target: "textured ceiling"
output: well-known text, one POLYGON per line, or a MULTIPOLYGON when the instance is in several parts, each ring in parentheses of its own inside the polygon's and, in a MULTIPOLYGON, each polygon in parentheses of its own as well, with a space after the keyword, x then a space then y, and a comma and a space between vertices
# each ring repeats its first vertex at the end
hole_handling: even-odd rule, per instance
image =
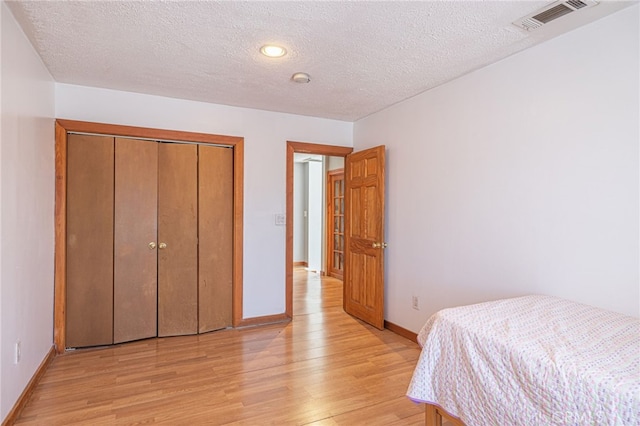
POLYGON ((9 6, 56 81, 267 110, 353 121, 483 66, 627 6, 632 3, 602 1, 600 5, 566 16, 531 33, 518 29, 511 22, 550 3, 546 1, 415 1, 409 2, 319 1, 7 1, 9 6), (280 59, 269 59, 259 54, 259 46, 270 42, 286 46, 288 55, 280 59), (311 84, 300 84, 290 81, 291 74, 301 71, 311 74, 311 84))

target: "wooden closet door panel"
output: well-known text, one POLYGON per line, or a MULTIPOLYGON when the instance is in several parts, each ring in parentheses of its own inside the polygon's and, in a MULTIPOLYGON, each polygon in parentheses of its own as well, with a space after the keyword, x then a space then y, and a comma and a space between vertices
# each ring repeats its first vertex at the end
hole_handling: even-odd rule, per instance
POLYGON ((107 137, 69 134, 68 138, 67 157, 67 240, 66 347, 80 347, 113 344, 113 214, 114 192, 114 141, 112 137, 107 137))
POLYGON ((157 336, 157 248, 150 248, 150 243, 157 244, 157 185, 158 147, 157 142, 115 138, 115 209, 114 301, 114 343, 157 336))
POLYGON ((197 209, 198 202, 197 145, 162 143, 159 146, 159 194, 158 213, 159 223, 158 240, 159 244, 158 259, 158 336, 196 334, 198 321, 197 302, 197 264, 198 260, 197 209))
POLYGON ((199 262, 199 299, 198 304, 200 333, 232 326, 232 288, 233 278, 232 274, 233 232, 233 150, 229 148, 199 145, 199 152, 199 262))

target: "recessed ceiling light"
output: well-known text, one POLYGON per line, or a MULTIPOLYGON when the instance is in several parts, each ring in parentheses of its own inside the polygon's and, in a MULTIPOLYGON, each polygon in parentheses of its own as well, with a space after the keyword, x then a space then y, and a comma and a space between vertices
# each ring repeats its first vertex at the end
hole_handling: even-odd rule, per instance
POLYGON ((274 58, 278 58, 284 56, 287 52, 285 48, 280 46, 274 45, 265 45, 260 48, 260 52, 264 55, 268 57, 274 58))

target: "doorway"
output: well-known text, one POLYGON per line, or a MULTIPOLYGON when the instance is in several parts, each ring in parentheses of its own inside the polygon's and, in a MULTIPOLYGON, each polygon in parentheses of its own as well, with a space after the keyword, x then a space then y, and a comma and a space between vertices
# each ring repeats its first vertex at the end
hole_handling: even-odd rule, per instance
MULTIPOLYGON (((326 210, 326 228, 325 232, 326 238, 326 267, 327 275, 338 279, 342 281, 344 276, 345 254, 345 186, 344 161, 337 167, 328 167, 327 174, 325 198, 326 210)), ((331 165, 331 159, 339 159, 344 160, 341 157, 328 157, 331 165)))
POLYGON ((292 219, 294 227, 294 267, 305 267, 311 273, 331 276, 341 280, 344 261, 344 157, 294 153, 294 206, 292 219))
MULTIPOLYGON (((286 264, 286 316, 291 319, 293 315, 293 281, 295 238, 295 228, 294 194, 295 168, 296 154, 305 154, 302 158, 306 158, 308 163, 315 163, 310 169, 321 169, 321 183, 325 182, 327 178, 326 173, 327 167, 322 167, 318 167, 318 159, 324 156, 335 158, 334 165, 329 165, 328 167, 337 169, 343 164, 342 160, 353 151, 353 148, 288 141, 287 146, 286 213, 286 264)), ((307 252, 306 267, 319 273, 326 270, 326 263, 322 259, 328 255, 322 256, 321 252, 326 250, 326 244, 320 243, 320 247, 316 246, 320 254, 307 252)), ((315 234, 307 236, 307 251, 310 243, 316 244, 312 241, 327 239, 326 234, 322 234, 324 227, 323 221, 327 219, 320 214, 320 229, 314 226, 315 234)), ((307 209, 307 220, 317 220, 316 217, 308 217, 313 213, 307 209)), ((322 202, 320 206, 324 212, 326 204, 322 202)), ((297 232, 304 228, 300 227, 297 232)), ((317 216, 317 212, 312 215, 317 216)))

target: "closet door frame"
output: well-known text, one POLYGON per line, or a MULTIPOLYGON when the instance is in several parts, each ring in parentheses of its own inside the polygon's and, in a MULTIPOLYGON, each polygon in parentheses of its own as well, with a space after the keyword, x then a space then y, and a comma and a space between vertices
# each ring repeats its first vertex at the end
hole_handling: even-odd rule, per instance
POLYGON ((243 320, 243 208, 244 138, 240 137, 137 127, 60 119, 55 121, 55 208, 54 212, 55 230, 54 279, 54 345, 58 354, 64 353, 66 346, 66 214, 67 192, 67 133, 84 133, 120 137, 219 145, 231 147, 233 151, 233 239, 232 255, 233 273, 232 298, 232 322, 234 327, 241 325, 247 320, 243 320))

